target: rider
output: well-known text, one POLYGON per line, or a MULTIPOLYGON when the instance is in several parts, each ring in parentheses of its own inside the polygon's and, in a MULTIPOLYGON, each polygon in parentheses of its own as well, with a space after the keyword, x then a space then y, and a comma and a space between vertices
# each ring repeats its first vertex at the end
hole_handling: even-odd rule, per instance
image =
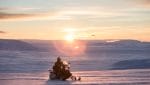
POLYGON ((55 63, 53 67, 53 71, 56 76, 56 80, 57 79, 65 80, 71 76, 72 76, 72 75, 69 68, 69 64, 66 62, 62 61, 60 57, 58 57, 56 62, 55 63))
POLYGON ((58 57, 56 62, 55 63, 53 67, 53 70, 56 75, 56 77, 60 79, 61 74, 63 67, 63 63, 60 57, 58 57))

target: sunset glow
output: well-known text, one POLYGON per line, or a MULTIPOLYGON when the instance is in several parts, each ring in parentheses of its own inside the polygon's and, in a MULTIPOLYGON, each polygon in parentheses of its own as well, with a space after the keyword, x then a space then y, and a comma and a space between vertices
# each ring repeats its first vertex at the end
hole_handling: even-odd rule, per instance
POLYGON ((76 56, 84 54, 84 53, 86 50, 86 43, 82 41, 75 41, 74 39, 74 41, 70 43, 69 41, 69 43, 64 41, 60 42, 54 42, 54 45, 57 50, 58 51, 63 54, 67 56, 76 56))
POLYGON ((37 0, 18 0, 4 0, 0 0, 0 38, 9 39, 29 39, 52 40, 65 40, 69 42, 72 42, 77 39, 82 40, 90 40, 113 39, 133 39, 143 41, 150 41, 150 36, 149 38, 150 30, 150 15, 149 2, 146 1, 148 0, 121 0, 117 1, 111 0, 37 0), (93 34, 97 36, 89 36, 93 34))

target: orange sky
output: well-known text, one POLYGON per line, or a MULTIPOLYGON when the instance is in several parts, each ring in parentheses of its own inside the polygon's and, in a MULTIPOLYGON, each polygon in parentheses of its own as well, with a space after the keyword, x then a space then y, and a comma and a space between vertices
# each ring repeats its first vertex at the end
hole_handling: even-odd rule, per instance
POLYGON ((150 41, 150 36, 149 38, 150 30, 150 2, 146 0, 68 0, 50 0, 52 1, 44 0, 37 0, 33 1, 29 0, 20 0, 19 2, 16 0, 3 0, 1 1, 0 2, 0 38, 19 39, 33 39, 56 40, 69 38, 80 39, 96 40, 103 39, 134 39, 144 41, 150 41))

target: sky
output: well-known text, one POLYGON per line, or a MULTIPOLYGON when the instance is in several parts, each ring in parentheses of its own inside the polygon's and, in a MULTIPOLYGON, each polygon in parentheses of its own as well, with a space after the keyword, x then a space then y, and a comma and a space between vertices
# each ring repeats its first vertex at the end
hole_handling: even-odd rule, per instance
POLYGON ((144 41, 150 41, 150 0, 0 0, 0 38, 9 39, 32 39, 51 40, 70 39, 71 41, 71 38, 78 39, 98 40, 107 39, 132 39, 144 41))

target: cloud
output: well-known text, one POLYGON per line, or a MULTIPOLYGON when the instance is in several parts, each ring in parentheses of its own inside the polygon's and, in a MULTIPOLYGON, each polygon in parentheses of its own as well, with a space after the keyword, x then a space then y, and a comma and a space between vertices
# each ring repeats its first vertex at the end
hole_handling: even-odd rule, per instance
POLYGON ((139 2, 140 2, 142 6, 146 7, 150 7, 150 0, 139 0, 139 2))
POLYGON ((33 14, 25 14, 21 13, 23 14, 19 13, 21 14, 17 13, 10 13, 0 12, 0 19, 13 19, 20 18, 31 17, 35 15, 33 14))
POLYGON ((141 1, 145 4, 149 4, 150 6, 150 0, 139 0, 141 1))
POLYGON ((34 20, 77 20, 82 21, 80 20, 84 21, 88 19, 92 20, 96 20, 104 18, 106 19, 116 17, 124 16, 128 16, 128 13, 125 12, 124 13, 122 7, 121 9, 117 8, 119 9, 112 9, 105 7, 104 8, 100 6, 94 6, 88 7, 88 9, 83 7, 79 7, 73 6, 74 7, 65 8, 65 5, 63 8, 50 10, 51 9, 47 10, 49 9, 46 10, 45 8, 45 11, 40 9, 41 10, 35 10, 37 9, 27 7, 23 8, 15 7, 11 8, 7 7, 9 8, 0 8, 0 20, 2 21, 6 21, 4 20, 8 21, 21 20, 29 21, 34 20), (22 10, 24 11, 21 11, 22 10))
POLYGON ((0 7, 0 11, 9 11, 7 12, 12 11, 18 11, 23 12, 21 11, 26 12, 31 11, 29 12, 35 11, 42 10, 42 8, 38 8, 30 7, 0 7))
POLYGON ((0 34, 5 34, 7 32, 3 31, 0 31, 0 34))
POLYGON ((3 20, 21 20, 19 19, 24 20, 31 20, 31 18, 35 18, 33 19, 40 18, 42 16, 46 15, 46 13, 41 13, 37 11, 41 9, 40 8, 36 8, 24 7, 11 7, 13 8, 7 7, 0 7, 0 18, 1 22, 3 20))
POLYGON ((26 21, 35 20, 44 20, 42 19, 47 20, 47 19, 50 20, 65 19, 68 17, 63 17, 59 16, 58 12, 57 10, 45 11, 45 12, 41 10, 43 9, 37 8, 32 8, 24 7, 22 8, 18 7, 20 8, 16 7, 10 8, 4 7, 0 7, 0 21, 11 21, 22 20, 20 21, 25 20, 25 21, 28 20, 26 21))
POLYGON ((150 8, 150 0, 131 0, 133 1, 129 0, 138 6, 146 8, 150 8))
POLYGON ((49 12, 43 13, 38 13, 32 14, 28 13, 24 14, 26 13, 10 13, 0 12, 0 21, 16 21, 21 20, 22 21, 26 20, 24 21, 38 20, 62 20, 71 19, 67 16, 61 15, 58 14, 58 15, 54 13, 49 12))

